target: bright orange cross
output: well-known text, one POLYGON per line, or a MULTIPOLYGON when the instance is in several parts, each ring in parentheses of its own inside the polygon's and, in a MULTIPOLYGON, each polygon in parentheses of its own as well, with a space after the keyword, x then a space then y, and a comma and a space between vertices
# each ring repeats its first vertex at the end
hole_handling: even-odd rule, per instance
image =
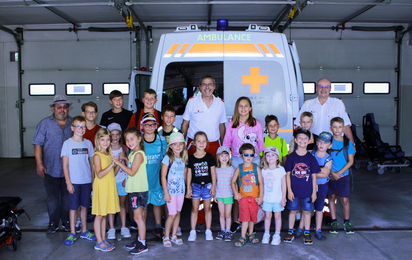
POLYGON ((268 81, 267 76, 260 76, 259 73, 259 67, 251 67, 250 70, 250 76, 242 76, 242 84, 250 84, 251 86, 251 93, 260 93, 260 84, 268 84, 268 81))

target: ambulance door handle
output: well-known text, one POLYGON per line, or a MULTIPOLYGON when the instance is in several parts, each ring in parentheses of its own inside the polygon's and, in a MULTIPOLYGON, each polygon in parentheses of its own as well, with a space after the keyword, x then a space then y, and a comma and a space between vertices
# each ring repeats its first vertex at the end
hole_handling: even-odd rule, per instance
POLYGON ((290 100, 293 101, 298 101, 299 99, 299 95, 295 95, 291 94, 290 96, 290 100))

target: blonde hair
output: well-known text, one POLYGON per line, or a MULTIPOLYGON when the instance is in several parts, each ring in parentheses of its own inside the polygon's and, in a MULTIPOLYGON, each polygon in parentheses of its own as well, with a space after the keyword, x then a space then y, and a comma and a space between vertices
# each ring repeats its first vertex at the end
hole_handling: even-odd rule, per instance
MULTIPOLYGON (((224 151, 222 151, 222 152, 216 155, 216 168, 221 168, 221 163, 219 159, 219 156, 223 154, 226 154, 230 156, 228 152, 224 151)), ((231 165, 232 167, 230 157, 227 164, 230 168, 231 165)))
MULTIPOLYGON (((265 169, 265 170, 269 167, 269 163, 267 161, 266 157, 266 153, 264 153, 261 159, 260 164, 261 168, 265 169)), ((278 155, 278 158, 276 162, 277 166, 279 166, 280 162, 279 157, 278 155)))
MULTIPOLYGON (((183 149, 180 153, 180 156, 183 163, 186 164, 188 163, 188 153, 186 145, 187 144, 183 142, 184 146, 183 145, 183 149)), ((169 160, 169 165, 173 162, 175 158, 174 153, 171 147, 172 143, 171 145, 169 145, 166 151, 166 155, 168 156, 170 161, 169 160)))
POLYGON ((106 150, 107 153, 110 154, 111 154, 112 138, 110 131, 106 128, 100 128, 97 132, 95 136, 95 152, 100 152, 101 147, 100 146, 99 142, 100 138, 104 137, 105 136, 109 136, 110 142, 110 144, 106 150))
MULTIPOLYGON (((232 118, 232 128, 237 128, 239 125, 239 116, 240 118, 239 109, 239 105, 242 100, 246 100, 249 104, 252 109, 252 104, 250 99, 247 97, 243 96, 239 98, 238 98, 235 105, 234 112, 232 118)), ((249 112, 249 116, 246 122, 247 125, 251 127, 253 127, 256 125, 256 121, 254 117, 253 119, 253 109, 249 112)))

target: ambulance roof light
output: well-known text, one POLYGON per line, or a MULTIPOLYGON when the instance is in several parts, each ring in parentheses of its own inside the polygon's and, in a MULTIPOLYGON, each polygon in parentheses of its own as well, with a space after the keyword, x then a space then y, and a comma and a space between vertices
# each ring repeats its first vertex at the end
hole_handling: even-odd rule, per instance
POLYGON ((256 24, 250 24, 247 30, 245 31, 252 31, 267 32, 273 32, 270 29, 270 27, 264 26, 259 26, 256 24))
POLYGON ((197 24, 191 24, 191 25, 184 27, 177 27, 175 32, 188 32, 201 31, 200 28, 199 30, 197 24))

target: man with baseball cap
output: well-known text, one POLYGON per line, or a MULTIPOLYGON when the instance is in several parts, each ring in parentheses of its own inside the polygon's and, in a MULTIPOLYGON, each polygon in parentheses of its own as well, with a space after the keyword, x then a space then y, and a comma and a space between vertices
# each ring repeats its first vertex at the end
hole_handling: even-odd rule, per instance
POLYGON ((70 228, 69 221, 69 208, 68 193, 65 181, 62 165, 62 159, 60 153, 64 141, 71 137, 73 133, 71 129, 72 117, 68 116, 68 110, 72 103, 68 101, 65 96, 58 94, 54 97, 54 101, 49 105, 53 111, 52 115, 43 119, 37 126, 33 141, 36 163, 36 171, 39 176, 44 179, 44 184, 47 195, 47 204, 49 219, 49 225, 47 231, 48 234, 54 233, 58 230, 60 219, 63 227, 68 232, 70 228))

